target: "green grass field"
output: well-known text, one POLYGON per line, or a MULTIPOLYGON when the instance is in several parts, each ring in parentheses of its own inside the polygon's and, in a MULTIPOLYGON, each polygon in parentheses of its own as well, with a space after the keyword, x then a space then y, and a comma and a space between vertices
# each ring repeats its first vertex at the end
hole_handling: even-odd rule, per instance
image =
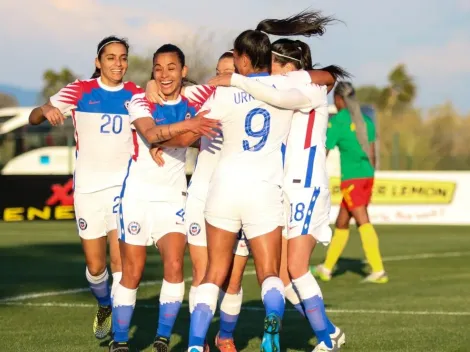
MULTIPOLYGON (((377 228, 381 239, 381 247, 390 281, 387 285, 360 284, 365 269, 359 237, 354 231, 340 264, 337 276, 329 283, 321 284, 330 319, 345 330, 348 340, 342 351, 378 352, 383 351, 470 351, 470 227, 382 226, 377 228)), ((0 307, 2 322, 0 326, 0 351, 58 351, 105 351, 107 344, 94 339, 91 328, 95 310, 95 301, 87 290, 73 290, 86 287, 84 262, 74 222, 32 222, 28 223, 0 223, 0 307)), ((159 286, 162 270, 159 257, 154 248, 149 248, 149 257, 144 278, 145 284, 140 288, 131 333, 133 346, 141 351, 150 351, 156 327, 159 286)), ((236 343, 239 351, 258 351, 264 314, 260 300, 260 291, 253 273, 248 273, 243 282, 245 301, 235 335, 236 343)), ((312 351, 315 342, 307 322, 288 304, 281 339, 282 351, 312 351)), ((186 303, 178 318, 172 340, 172 351, 186 351, 189 316, 186 303)), ((312 258, 312 263, 320 263, 325 253, 323 249, 317 249, 312 258)), ((211 342, 217 331, 219 320, 215 319, 208 333, 211 342)), ((186 266, 186 276, 191 276, 189 257, 186 266)), ((248 270, 252 271, 253 265, 250 260, 248 270)))

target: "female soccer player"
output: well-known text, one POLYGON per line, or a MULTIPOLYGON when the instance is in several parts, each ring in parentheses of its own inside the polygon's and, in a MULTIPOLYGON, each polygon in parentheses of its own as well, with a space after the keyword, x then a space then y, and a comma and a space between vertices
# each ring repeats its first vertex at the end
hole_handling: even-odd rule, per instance
MULTIPOLYGON (((333 326, 325 315, 321 291, 315 279, 309 271, 309 259, 317 240, 327 244, 331 238, 331 231, 329 227, 329 203, 328 180, 326 173, 326 153, 325 149, 315 152, 325 144, 328 115, 326 100, 325 104, 307 114, 299 112, 294 114, 285 151, 284 170, 284 191, 288 217, 286 235, 289 240, 289 247, 286 239, 283 239, 283 250, 281 264, 281 277, 286 287, 285 295, 304 316, 306 316, 317 336, 319 342, 314 351, 329 351, 334 350, 344 343, 344 334, 333 326), (296 291, 292 286, 291 276, 293 280, 296 291), (311 234, 311 236, 300 236, 303 234, 311 234)), ((277 74, 285 74, 301 69, 312 70, 312 62, 309 46, 302 42, 285 39, 280 39, 272 44, 272 73, 277 74)), ((345 71, 335 66, 329 66, 326 70, 336 77, 348 75, 345 71)), ((250 87, 246 86, 245 90, 255 98, 261 97, 259 89, 253 85, 250 87)), ((274 99, 265 101, 275 103, 274 99)))
MULTIPOLYGON (((191 314, 194 309, 194 295, 206 272, 208 258, 206 229, 204 217, 204 210, 211 177, 220 156, 222 138, 219 136, 212 140, 202 136, 196 167, 192 175, 187 198, 185 212, 185 222, 193 273, 192 282, 189 294, 189 308, 191 314)), ((227 278, 220 293, 220 328, 215 340, 216 347, 223 352, 237 352, 233 339, 233 334, 241 309, 243 294, 241 285, 242 277, 249 253, 247 241, 240 234, 234 253, 235 254, 230 274, 227 278)), ((199 107, 207 100, 213 91, 213 87, 197 85, 193 86, 182 87, 182 94, 199 107)), ((233 61, 233 51, 227 51, 219 58, 216 69, 217 74, 233 73, 235 69, 233 61)), ((162 103, 161 91, 153 79, 147 86, 147 98, 154 103, 162 103)), ((184 135, 186 145, 193 143, 195 135, 188 135, 186 139, 184 135)), ((207 342, 204 347, 205 351, 210 350, 207 342)))
POLYGON ((373 272, 365 278, 364 282, 377 283, 388 283, 388 277, 384 269, 380 252, 378 237, 368 215, 367 208, 371 198, 374 178, 375 158, 375 127, 370 118, 362 114, 359 104, 355 97, 354 87, 348 82, 340 82, 335 89, 334 100, 338 113, 329 120, 326 146, 329 151, 338 145, 341 158, 341 189, 343 198, 336 222, 336 229, 324 263, 315 268, 316 275, 324 281, 330 281, 334 267, 344 249, 349 237, 349 224, 352 217, 354 218, 358 227, 367 260, 373 272))
POLYGON ((29 119, 32 125, 48 120, 53 126, 63 124, 65 114, 71 110, 75 129, 76 151, 76 163, 74 175, 74 204, 79 234, 85 256, 86 266, 86 276, 92 293, 98 301, 98 308, 93 325, 94 334, 99 339, 105 338, 111 330, 111 299, 121 277, 121 264, 116 229, 116 217, 120 191, 126 172, 129 159, 133 152, 132 138, 127 109, 127 105, 133 94, 140 92, 140 88, 131 82, 122 82, 128 67, 127 59, 129 46, 125 39, 109 36, 98 43, 95 73, 90 80, 78 80, 64 87, 45 104, 32 110, 29 119), (109 237, 111 268, 113 278, 112 291, 109 290, 106 262, 107 241, 109 237))
MULTIPOLYGON (((292 111, 277 109, 255 100, 246 93, 230 89, 218 90, 205 105, 216 116, 221 117, 224 140, 221 158, 212 177, 205 212, 209 255, 208 268, 202 285, 198 287, 195 300, 196 304, 191 320, 189 347, 190 352, 202 351, 203 341, 214 312, 219 290, 230 268, 231 254, 238 230, 242 227, 247 237, 254 257, 258 280, 262 287, 262 297, 266 309, 265 330, 261 351, 278 351, 280 323, 284 312, 284 286, 279 277, 279 270, 281 242, 281 228, 284 224, 282 204, 282 165, 281 146, 288 133, 292 111)), ((238 36, 234 44, 234 58, 237 72, 277 86, 286 86, 286 76, 268 77, 271 64, 271 44, 266 33, 309 35, 323 33, 325 20, 316 13, 306 12, 283 20, 267 20, 260 23, 256 30, 248 30, 238 36)), ((306 85, 302 88, 308 92, 293 99, 293 93, 301 93, 297 90, 285 95, 280 103, 290 101, 309 111, 314 108, 327 104, 325 87, 306 85)))
POLYGON ((129 160, 127 172, 120 196, 119 217, 120 245, 122 264, 122 279, 116 289, 113 301, 113 325, 114 340, 110 345, 109 352, 124 352, 129 350, 128 341, 129 328, 136 300, 137 291, 142 275, 146 258, 146 245, 155 243, 162 257, 164 276, 160 296, 160 305, 158 326, 153 351, 167 351, 172 330, 184 296, 183 268, 186 239, 184 228, 184 211, 187 185, 184 171, 186 148, 180 148, 181 141, 176 137, 191 132, 199 138, 202 134, 210 137, 216 133, 211 129, 219 127, 217 121, 204 118, 204 113, 196 114, 196 109, 185 99, 180 96, 182 81, 186 75, 185 56, 179 48, 171 44, 165 44, 155 52, 153 60, 153 76, 167 100, 163 106, 151 104, 145 98, 145 93, 134 95, 129 105, 130 120, 137 132, 134 139, 136 151, 133 157, 129 160), (161 167, 156 165, 148 151, 149 147, 157 143, 163 146, 165 164, 161 167))

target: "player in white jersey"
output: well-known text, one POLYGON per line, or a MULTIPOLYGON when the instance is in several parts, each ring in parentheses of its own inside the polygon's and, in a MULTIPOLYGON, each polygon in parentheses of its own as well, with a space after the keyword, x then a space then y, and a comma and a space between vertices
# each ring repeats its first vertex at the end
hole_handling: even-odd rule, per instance
POLYGON ((118 220, 119 224, 121 254, 123 265, 123 274, 113 300, 113 327, 114 339, 111 343, 109 351, 129 351, 128 335, 138 287, 142 276, 146 258, 146 246, 155 243, 161 255, 163 263, 163 282, 160 294, 160 305, 158 327, 154 344, 154 351, 167 351, 173 327, 183 300, 184 292, 183 269, 186 240, 183 221, 186 196, 185 158, 186 148, 179 148, 180 141, 175 137, 189 132, 198 136, 205 135, 209 137, 216 134, 212 129, 218 127, 217 121, 205 118, 203 112, 196 117, 196 108, 186 99, 180 96, 182 78, 186 76, 187 70, 184 54, 179 48, 171 44, 165 44, 154 53, 154 63, 153 76, 160 86, 167 100, 163 106, 152 104, 146 100, 144 93, 133 96, 129 106, 130 122, 137 131, 135 141, 137 145, 135 154, 129 161, 127 173, 122 189, 118 220), (156 142, 164 147, 165 166, 160 167, 155 164, 148 150, 156 142))
MULTIPOLYGON (((214 312, 219 290, 225 279, 232 261, 231 250, 236 240, 236 234, 242 227, 248 240, 254 257, 258 279, 262 287, 262 298, 266 309, 265 330, 261 351, 279 351, 279 329, 284 310, 284 286, 279 277, 279 268, 281 244, 281 229, 284 223, 282 195, 283 172, 281 147, 288 135, 293 111, 278 109, 254 99, 251 95, 234 88, 218 88, 202 109, 208 108, 213 116, 220 117, 224 139, 220 159, 211 179, 205 212, 208 241, 209 260, 208 267, 203 283, 197 289, 191 322, 188 352, 202 351, 203 341, 214 312)), ((271 44, 266 32, 306 34, 312 35, 319 31, 322 22, 316 21, 317 13, 306 12, 284 20, 266 20, 259 24, 256 30, 248 30, 238 36, 234 44, 234 58, 237 71, 279 88, 289 88, 289 80, 283 76, 270 76, 268 71, 271 65, 271 44)), ((326 88, 308 84, 298 84, 298 89, 292 89, 280 103, 284 104, 302 102, 302 107, 308 111, 326 103, 326 88)))
POLYGON ((65 119, 64 115, 71 111, 75 129, 76 151, 76 162, 74 176, 74 200, 75 214, 86 262, 86 275, 91 291, 98 301, 98 310, 94 321, 93 330, 96 337, 101 339, 107 336, 111 328, 111 300, 115 288, 121 277, 121 262, 116 231, 116 219, 120 190, 126 173, 128 161, 133 152, 132 136, 126 107, 133 94, 140 92, 140 88, 131 82, 122 82, 128 66, 127 59, 129 46, 125 40, 112 36, 104 39, 98 44, 95 73, 90 80, 78 80, 61 89, 56 95, 50 97, 49 102, 33 110, 29 118, 31 124, 37 124, 47 120, 53 125, 61 125, 65 119), (106 254, 108 237, 110 248, 110 258, 113 283, 110 292, 108 281, 108 272, 106 266, 106 254))
MULTIPOLYGON (((331 230, 329 224, 330 198, 326 165, 326 132, 328 121, 328 107, 325 99, 325 104, 307 113, 295 112, 285 150, 284 181, 284 188, 287 222, 285 234, 287 239, 283 239, 283 262, 281 266, 281 276, 285 285, 285 295, 302 315, 308 319, 318 339, 316 350, 332 350, 340 347, 345 341, 344 333, 333 325, 325 314, 321 289, 309 269, 309 259, 317 242, 327 245, 331 239, 331 230), (318 324, 317 307, 322 313, 323 324, 318 324)), ((285 74, 302 69, 312 70, 312 60, 309 46, 300 40, 280 39, 272 44, 272 74, 285 74)), ((326 69, 336 77, 344 77, 348 74, 337 66, 330 66, 326 69)), ((256 90, 251 91, 256 98, 256 90)), ((303 70, 299 75, 306 75, 303 70)))

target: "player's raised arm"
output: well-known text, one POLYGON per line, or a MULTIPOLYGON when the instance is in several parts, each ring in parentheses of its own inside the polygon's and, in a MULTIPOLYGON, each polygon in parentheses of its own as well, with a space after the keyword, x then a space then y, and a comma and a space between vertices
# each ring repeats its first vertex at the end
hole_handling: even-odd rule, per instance
POLYGON ((218 134, 213 130, 218 127, 219 123, 217 120, 206 118, 207 111, 201 112, 193 118, 178 123, 161 125, 156 125, 150 109, 150 104, 145 98, 144 94, 137 94, 132 99, 129 105, 129 111, 130 121, 142 137, 150 144, 160 143, 185 133, 192 132, 211 138, 218 134))
MULTIPOLYGON (((280 90, 269 85, 239 74, 230 74, 226 75, 220 75, 215 77, 208 82, 212 85, 219 86, 233 86, 241 89, 252 95, 255 99, 263 101, 276 107, 293 110, 299 110, 306 109, 310 110, 320 106, 323 102, 310 95, 305 95, 301 90, 294 88, 284 90, 280 90)), ((321 90, 320 85, 317 90, 321 90)))

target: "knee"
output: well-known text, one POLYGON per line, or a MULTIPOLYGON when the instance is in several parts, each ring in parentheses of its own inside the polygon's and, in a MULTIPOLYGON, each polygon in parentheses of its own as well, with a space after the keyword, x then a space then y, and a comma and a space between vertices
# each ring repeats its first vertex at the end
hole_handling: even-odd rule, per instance
POLYGON ((183 281, 183 260, 179 258, 173 258, 164 261, 164 279, 169 282, 173 283, 177 283, 183 281))
POLYGON ((308 262, 304 263, 299 262, 299 261, 294 258, 288 260, 288 271, 291 278, 294 279, 298 278, 304 275, 308 270, 308 262))
POLYGON ((121 282, 125 282, 126 284, 125 286, 129 288, 137 288, 141 280, 143 273, 144 266, 139 263, 131 262, 127 262, 125 266, 123 266, 122 271, 123 272, 121 282))
POLYGON ((87 267, 88 271, 91 276, 99 276, 104 273, 104 272, 107 268, 106 267, 106 263, 104 262, 98 261, 100 262, 91 262, 87 263, 87 267))

